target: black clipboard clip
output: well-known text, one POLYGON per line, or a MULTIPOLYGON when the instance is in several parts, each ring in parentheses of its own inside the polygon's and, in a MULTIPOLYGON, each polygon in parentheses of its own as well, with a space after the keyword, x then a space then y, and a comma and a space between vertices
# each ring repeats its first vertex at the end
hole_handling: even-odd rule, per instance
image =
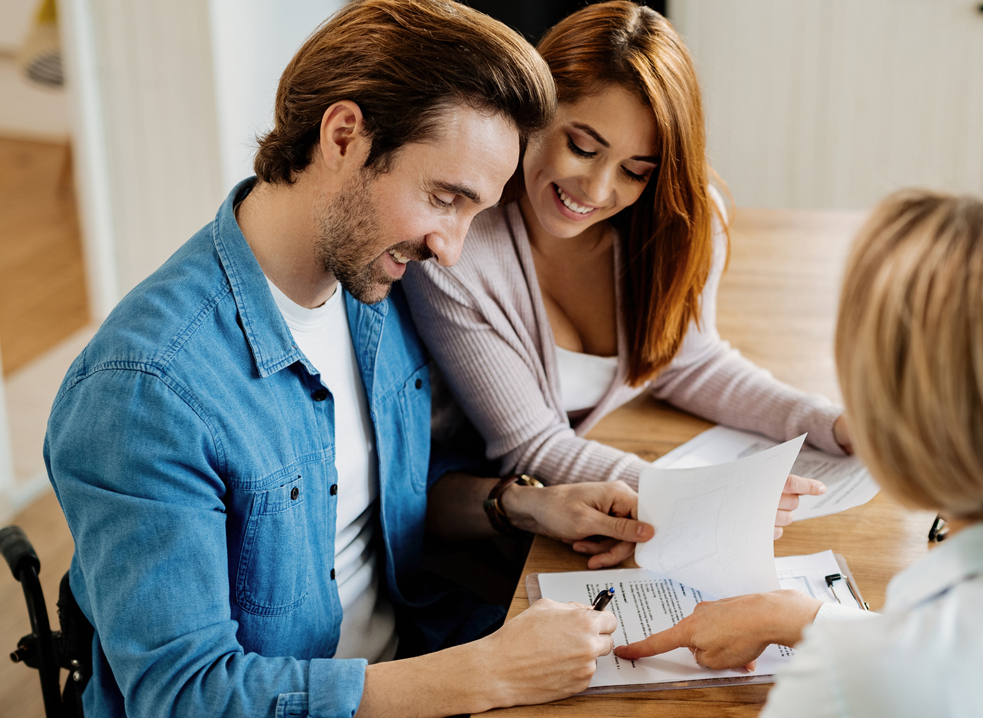
POLYGON ((928 535, 928 542, 942 542, 948 535, 946 528, 947 522, 941 515, 937 515, 935 519, 928 535))
POLYGON ((861 600, 858 594, 849 578, 840 573, 836 573, 825 576, 826 583, 836 599, 838 603, 843 604, 833 587, 834 582, 841 580, 845 581, 854 600, 863 610, 869 611, 869 606, 867 602, 861 600))

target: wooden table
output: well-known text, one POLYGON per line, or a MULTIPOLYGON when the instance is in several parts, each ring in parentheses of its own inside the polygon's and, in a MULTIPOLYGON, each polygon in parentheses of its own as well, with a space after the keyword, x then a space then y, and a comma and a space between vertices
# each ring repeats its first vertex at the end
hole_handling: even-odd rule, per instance
MULTIPOLYGON (((804 390, 821 393, 839 400, 832 353, 832 342, 842 269, 853 236, 865 217, 861 213, 770 210, 740 210, 732 226, 732 251, 729 268, 721 285, 718 306, 718 326, 723 337, 777 377, 804 390)), ((871 609, 881 608, 889 579, 927 552, 926 536, 934 516, 927 512, 908 512, 881 493, 871 502, 843 513, 793 524, 775 545, 776 555, 797 555, 832 549, 845 557, 871 609)), ((539 706, 516 707, 482 714, 497 718, 582 718, 642 716, 754 716, 760 711, 771 685, 744 686, 647 692, 573 698, 539 706)), ((588 437, 653 460, 713 425, 642 396, 603 419, 588 437)), ((562 544, 537 536, 509 610, 510 619, 529 606, 524 577, 529 573, 586 570, 586 557, 574 553, 562 544)))

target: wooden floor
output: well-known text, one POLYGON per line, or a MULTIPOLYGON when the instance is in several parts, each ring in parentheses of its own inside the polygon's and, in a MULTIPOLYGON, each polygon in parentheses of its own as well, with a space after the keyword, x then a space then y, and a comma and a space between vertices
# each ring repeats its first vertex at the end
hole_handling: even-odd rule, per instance
MULTIPOLYGON (((0 563, 0 655, 0 715, 23 718, 44 718, 39 679, 37 671, 9 661, 6 656, 15 649, 20 638, 31 631, 24 595, 20 584, 14 580, 5 563, 0 563)), ((40 578, 53 630, 57 630, 58 622, 55 606, 60 579, 69 567, 73 549, 73 542, 62 512, 53 492, 48 492, 19 514, 12 523, 22 527, 31 541, 41 561, 40 578)))
MULTIPOLYGON (((84 326, 89 319, 79 228, 67 145, 0 139, 0 355, 5 375, 18 370, 84 326)), ((5 657, 31 629, 21 586, 13 579, 5 564, 0 564, 0 715, 24 718, 44 718, 37 671, 12 663, 5 657)), ((57 618, 54 607, 60 578, 68 568, 73 548, 71 536, 53 493, 47 493, 11 522, 23 526, 42 561, 41 580, 53 625, 57 628, 57 618)))
POLYGON ((88 323, 89 317, 78 219, 67 145, 14 140, 0 137, 0 357, 5 374, 11 374, 88 323))

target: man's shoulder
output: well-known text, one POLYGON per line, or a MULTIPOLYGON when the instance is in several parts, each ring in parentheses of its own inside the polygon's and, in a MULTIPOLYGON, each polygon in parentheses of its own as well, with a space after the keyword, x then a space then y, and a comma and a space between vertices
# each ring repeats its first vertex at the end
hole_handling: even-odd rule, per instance
POLYGON ((192 237, 159 268, 127 294, 112 311, 84 352, 85 367, 75 367, 84 373, 109 365, 121 368, 131 367, 155 371, 174 361, 191 338, 216 320, 226 299, 234 318, 234 303, 228 278, 224 271, 212 237, 212 225, 209 224, 192 237))

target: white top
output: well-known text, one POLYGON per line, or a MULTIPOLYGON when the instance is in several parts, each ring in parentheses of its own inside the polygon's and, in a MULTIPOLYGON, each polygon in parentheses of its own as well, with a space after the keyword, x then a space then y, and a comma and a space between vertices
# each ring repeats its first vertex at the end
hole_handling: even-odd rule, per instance
POLYGON ((618 356, 605 357, 567 350, 557 345, 556 350, 557 369, 563 410, 568 413, 593 408, 604 398, 614 382, 618 367, 618 356))
POLYGON ((819 615, 796 649, 794 660, 778 676, 761 718, 793 716, 799 718, 842 717, 887 718, 940 716, 983 717, 983 524, 977 524, 944 541, 918 562, 894 578, 889 585, 884 610, 861 621, 840 620, 839 612, 819 615))
POLYGON ((309 309, 296 304, 267 279, 274 298, 300 350, 319 373, 322 382, 332 395, 335 415, 335 465, 338 483, 334 567, 338 593, 343 615, 335 658, 366 658, 370 663, 393 659, 396 649, 394 608, 379 588, 380 574, 378 557, 372 541, 377 525, 379 487, 373 433, 366 396, 356 360, 342 291, 337 291, 320 307, 309 309))

